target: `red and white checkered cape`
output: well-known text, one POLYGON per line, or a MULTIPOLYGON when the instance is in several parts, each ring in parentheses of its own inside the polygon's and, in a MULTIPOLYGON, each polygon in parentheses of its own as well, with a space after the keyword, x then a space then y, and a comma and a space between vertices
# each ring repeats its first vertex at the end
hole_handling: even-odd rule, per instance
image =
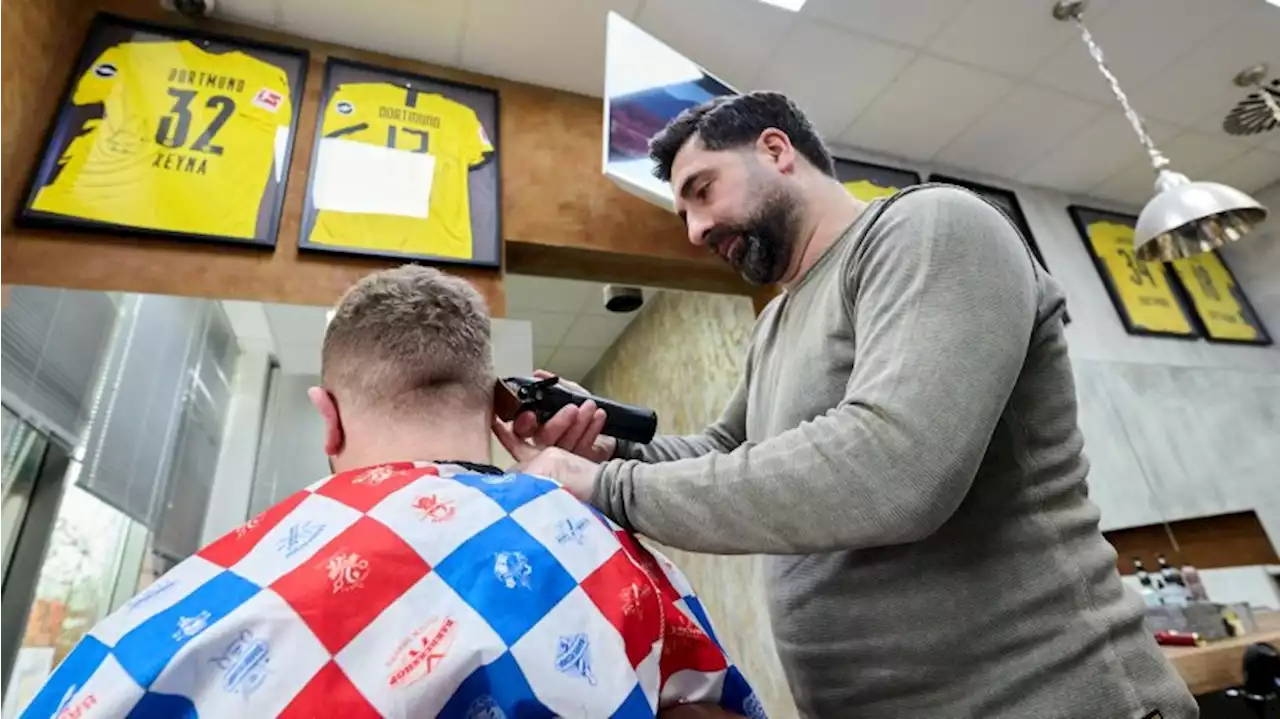
POLYGON ((522 474, 490 474, 450 464, 392 463, 338 474, 297 493, 186 559, 86 635, 29 705, 22 716, 71 718, 104 716, 311 717, 433 716, 480 717, 653 717, 659 708, 682 702, 712 702, 754 719, 765 714, 741 674, 730 664, 688 582, 670 562, 642 547, 632 536, 549 480, 522 474))

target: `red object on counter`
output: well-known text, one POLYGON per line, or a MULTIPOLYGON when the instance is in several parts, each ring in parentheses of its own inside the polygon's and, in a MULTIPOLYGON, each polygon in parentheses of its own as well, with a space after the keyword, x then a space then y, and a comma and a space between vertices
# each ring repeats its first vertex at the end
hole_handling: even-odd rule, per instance
POLYGON ((1205 644, 1198 633, 1185 633, 1173 631, 1161 631, 1155 633, 1155 638, 1158 644, 1164 646, 1199 646, 1205 644))

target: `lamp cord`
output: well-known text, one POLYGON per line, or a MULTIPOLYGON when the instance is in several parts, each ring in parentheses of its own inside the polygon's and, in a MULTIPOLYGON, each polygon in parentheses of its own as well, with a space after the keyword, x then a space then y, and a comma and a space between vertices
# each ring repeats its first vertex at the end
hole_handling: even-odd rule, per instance
POLYGON ((1125 116, 1143 144, 1155 170, 1160 171, 1170 164, 1168 158, 1161 153, 1148 133, 1143 120, 1133 108, 1115 76, 1105 62, 1102 51, 1083 22, 1082 17, 1078 14, 1072 18, 1079 29, 1091 55, 1100 71, 1107 80, 1113 93, 1123 107, 1125 116))

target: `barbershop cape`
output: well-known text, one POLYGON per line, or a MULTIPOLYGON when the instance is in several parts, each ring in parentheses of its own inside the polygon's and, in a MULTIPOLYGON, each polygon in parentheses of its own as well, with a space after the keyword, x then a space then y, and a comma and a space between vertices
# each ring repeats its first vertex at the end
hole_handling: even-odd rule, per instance
POLYGON ((653 717, 659 709, 685 702, 711 702, 753 719, 765 716, 758 699, 723 651, 689 582, 672 564, 550 480, 480 465, 403 462, 380 465, 334 475, 298 492, 178 564, 90 631, 59 666, 23 713, 22 717, 426 717, 653 717))

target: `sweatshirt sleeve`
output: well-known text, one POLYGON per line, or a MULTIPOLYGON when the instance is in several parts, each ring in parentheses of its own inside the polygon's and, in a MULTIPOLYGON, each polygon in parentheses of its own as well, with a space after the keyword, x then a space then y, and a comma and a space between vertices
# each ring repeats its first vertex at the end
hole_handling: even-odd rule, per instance
POLYGON ((699 434, 683 436, 656 436, 648 445, 619 440, 614 454, 615 458, 634 460, 647 463, 665 462, 698 457, 712 453, 729 453, 745 442, 746 400, 749 373, 750 355, 748 351, 747 366, 742 375, 719 419, 699 434))
POLYGON ((679 549, 720 553, 811 553, 908 543, 931 535, 951 516, 966 495, 1023 365, 1036 316, 1038 293, 1033 263, 1017 232, 998 211, 976 196, 951 187, 916 191, 891 205, 864 237, 844 268, 843 287, 857 337, 856 359, 841 402, 828 412, 763 442, 742 444, 731 452, 657 464, 614 459, 601 467, 592 501, 622 526, 679 549))

